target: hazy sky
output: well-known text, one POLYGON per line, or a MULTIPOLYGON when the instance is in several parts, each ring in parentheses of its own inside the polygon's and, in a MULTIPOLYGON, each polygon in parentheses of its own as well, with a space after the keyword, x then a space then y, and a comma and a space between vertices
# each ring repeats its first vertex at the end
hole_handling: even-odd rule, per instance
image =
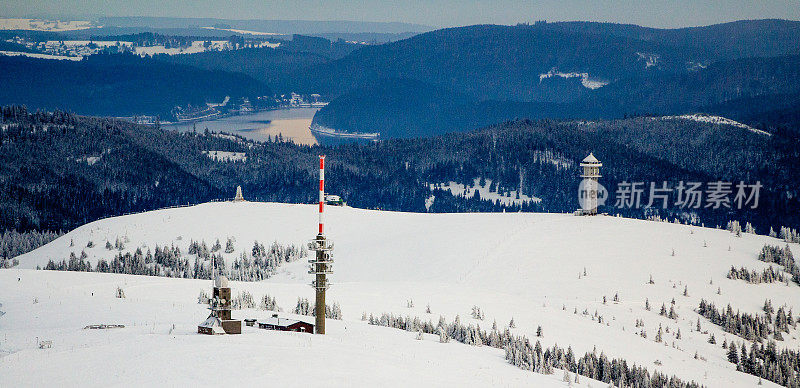
POLYGON ((800 0, 721 0, 717 1, 691 0, 658 1, 654 0, 564 0, 560 1, 466 0, 395 1, 373 0, 327 1, 293 0, 276 1, 266 0, 249 0, 231 1, 209 0, 184 1, 168 0, 3 0, 0 4, 0 16, 10 17, 35 16, 49 17, 128 16, 208 17, 234 19, 292 19, 317 20, 395 21, 417 23, 438 27, 484 23, 511 24, 545 19, 549 21, 574 20, 604 21, 636 24, 655 27, 676 27, 705 25, 743 19, 778 18, 800 20, 800 0))

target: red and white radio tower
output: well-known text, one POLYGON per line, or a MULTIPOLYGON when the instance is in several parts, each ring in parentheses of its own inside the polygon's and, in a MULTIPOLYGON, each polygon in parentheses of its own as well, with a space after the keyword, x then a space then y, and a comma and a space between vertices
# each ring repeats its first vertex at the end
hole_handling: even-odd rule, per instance
POLYGON ((325 200, 324 185, 324 164, 325 156, 320 154, 319 159, 320 163, 319 180, 319 229, 316 238, 308 244, 309 249, 316 252, 315 258, 309 260, 310 266, 309 274, 315 274, 315 279, 311 284, 316 290, 315 318, 316 334, 325 334, 325 321, 326 291, 329 286, 327 279, 327 275, 332 273, 332 265, 333 261, 331 253, 334 245, 324 237, 324 220, 323 220, 325 200))
POLYGON ((319 235, 323 235, 324 231, 324 224, 323 220, 324 210, 325 195, 324 190, 324 164, 325 156, 320 154, 319 159, 319 221, 319 235))

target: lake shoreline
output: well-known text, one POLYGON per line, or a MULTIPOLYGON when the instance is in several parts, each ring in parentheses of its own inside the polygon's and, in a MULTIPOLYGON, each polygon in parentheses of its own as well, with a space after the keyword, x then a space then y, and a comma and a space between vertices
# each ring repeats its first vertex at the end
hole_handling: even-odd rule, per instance
POLYGON ((298 144, 311 145, 318 144, 309 127, 318 108, 286 108, 262 111, 244 115, 233 115, 200 121, 162 124, 163 128, 182 132, 199 131, 225 132, 239 135, 252 140, 261 141, 270 141, 279 136, 283 139, 292 141, 298 144))

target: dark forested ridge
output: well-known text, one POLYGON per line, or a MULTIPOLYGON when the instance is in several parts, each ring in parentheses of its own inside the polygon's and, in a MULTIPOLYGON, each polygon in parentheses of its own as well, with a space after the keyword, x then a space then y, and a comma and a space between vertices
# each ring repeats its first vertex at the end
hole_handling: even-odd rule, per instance
POLYGON ((343 57, 355 50, 360 44, 349 43, 339 40, 331 41, 324 38, 299 35, 293 35, 292 40, 288 41, 281 41, 280 45, 276 48, 267 47, 220 51, 211 51, 193 54, 169 55, 165 54, 157 55, 156 59, 163 61, 191 66, 203 69, 242 73, 255 79, 266 83, 276 90, 286 92, 291 91, 287 80, 292 78, 292 73, 300 68, 318 66, 331 60, 343 57))
POLYGON ((720 60, 737 58, 778 56, 788 54, 800 54, 800 47, 789 43, 800 38, 797 21, 772 19, 746 20, 717 24, 708 26, 671 29, 650 28, 627 24, 588 22, 562 22, 542 24, 541 27, 557 30, 596 34, 606 34, 640 40, 657 42, 662 44, 679 47, 693 47, 707 60, 720 60))
POLYGON ((299 90, 310 89, 336 98, 315 117, 316 124, 348 132, 380 132, 383 138, 420 136, 474 128, 516 118, 572 118, 576 119, 621 118, 633 115, 669 115, 699 112, 723 114, 727 117, 765 125, 795 125, 800 95, 800 50, 794 42, 800 39, 800 23, 780 20, 758 20, 684 29, 664 30, 606 23, 541 23, 513 26, 470 26, 433 31, 398 42, 360 49, 343 58, 301 70, 289 83, 299 90))
MULTIPOLYGON (((575 87, 569 94, 552 92, 550 83, 570 81, 558 78, 540 83, 540 75, 554 68, 566 72, 587 72, 589 76, 601 80, 612 80, 646 68, 646 63, 639 58, 637 52, 669 51, 655 43, 610 36, 599 36, 541 29, 531 26, 495 26, 480 25, 437 30, 400 41, 377 46, 364 47, 341 59, 316 67, 310 67, 298 72, 291 81, 296 90, 313 91, 330 95, 338 95, 357 87, 362 87, 382 78, 406 78, 421 81, 469 95, 478 99, 492 99, 526 101, 572 100, 581 97, 583 90, 575 87)), ((669 68, 683 66, 683 53, 675 52, 675 57, 664 57, 663 64, 669 68)))
POLYGON ((205 102, 221 102, 226 96, 237 97, 253 97, 271 94, 270 89, 266 85, 243 74, 203 70, 193 67, 137 57, 129 54, 114 55, 94 55, 78 62, 0 56, 0 104, 15 104, 26 105, 33 109, 58 109, 82 114, 108 116, 159 115, 164 118, 171 117, 171 110, 176 106, 205 106, 205 102))
MULTIPOLYGON (((480 25, 436 30, 401 41, 359 49, 346 57, 317 68, 304 69, 294 81, 298 88, 336 95, 382 78, 409 78, 445 87, 483 99, 527 101, 552 101, 560 95, 546 93, 546 87, 540 84, 539 75, 554 68, 562 72, 586 72, 590 78, 611 82, 640 75, 661 72, 687 72, 718 61, 743 58, 800 54, 795 42, 800 40, 800 21, 747 21, 687 29, 665 30, 605 23, 540 23, 514 26, 480 25)), ((572 92, 572 100, 581 96, 572 92)))
MULTIPOLYGON (((738 99, 751 98, 762 98, 775 95, 800 95, 800 83, 797 78, 800 74, 800 56, 791 55, 763 58, 747 58, 716 62, 696 71, 681 73, 654 74, 636 77, 630 77, 599 89, 582 104, 578 106, 578 111, 588 112, 589 116, 611 117, 623 114, 669 114, 684 113, 706 109, 711 106, 738 99)), ((751 113, 749 108, 742 106, 739 110, 729 113, 738 118, 751 113)))
MULTIPOLYGON (((658 29, 608 23, 571 22, 526 24, 513 26, 479 25, 435 30, 386 44, 368 45, 301 35, 281 42, 280 46, 217 51, 139 59, 123 56, 96 55, 78 63, 2 57, 4 89, 0 90, 0 104, 24 104, 33 109, 61 109, 82 114, 118 116, 141 114, 168 116, 174 106, 203 106, 204 102, 219 102, 224 96, 247 97, 289 93, 318 94, 334 103, 320 111, 315 123, 342 131, 379 132, 384 138, 425 136, 479 127, 517 118, 563 118, 586 119, 697 112, 724 113, 728 117, 769 125, 796 125, 797 108, 800 92, 798 85, 800 22, 780 20, 752 20, 694 28, 658 29)), ((201 39, 188 36, 164 36, 150 32, 124 37, 134 39, 201 39)), ((230 41, 245 39, 240 35, 230 35, 230 41)), ((153 22, 173 23, 177 20, 159 19, 153 22)))
MULTIPOLYGON (((483 126, 502 121, 480 109, 476 109, 480 104, 465 95, 418 81, 406 79, 384 79, 368 87, 357 88, 334 100, 315 115, 313 122, 322 126, 356 132, 380 132, 383 138, 406 138, 428 136, 483 126)), ((508 111, 512 108, 509 103, 502 111, 508 111)))
POLYGON ((279 92, 319 93, 332 98, 357 88, 369 86, 382 79, 395 78, 416 80, 482 100, 568 102, 584 97, 592 91, 582 86, 580 78, 551 77, 542 79, 540 75, 551 72, 586 74, 588 80, 605 83, 654 74, 692 72, 716 62, 736 59, 800 54, 794 42, 800 40, 800 22, 780 20, 754 20, 692 28, 666 30, 608 23, 572 22, 509 26, 495 25, 479 25, 436 30, 382 45, 361 45, 296 35, 277 49, 254 49, 244 53, 228 51, 184 55, 162 59, 218 70, 241 71, 266 82, 279 92))
POLYGON ((578 163, 591 150, 604 162, 603 183, 612 193, 622 181, 661 182, 731 180, 761 181, 764 185, 758 209, 681 209, 670 205, 669 209, 616 209, 612 204, 605 211, 638 218, 655 216, 698 220, 709 225, 724 225, 731 219, 752 223, 760 234, 784 225, 796 228, 800 224, 798 198, 796 161, 800 147, 784 138, 689 121, 662 121, 645 118, 598 122, 514 121, 477 131, 417 139, 400 139, 363 145, 352 144, 335 147, 311 147, 282 142, 254 143, 232 135, 180 133, 115 120, 76 116, 64 113, 29 113, 23 108, 5 107, 0 118, 0 194, 0 229, 66 230, 98 218, 130 212, 231 197, 239 184, 249 200, 306 203, 315 201, 316 155, 327 154, 330 161, 328 191, 342 195, 353 207, 418 212, 507 211, 570 212, 577 208, 578 163), (519 189, 525 195, 541 198, 541 202, 505 205, 475 196, 456 196, 431 184, 455 182, 472 184, 478 178, 491 179, 494 192, 505 193, 519 189), (245 151, 246 162, 217 162, 201 151, 245 151))
MULTIPOLYGON (((718 114, 731 118, 768 127, 783 125, 797 128, 797 114, 800 110, 800 56, 783 56, 779 57, 729 60, 713 63, 700 70, 682 73, 656 72, 629 77, 584 94, 580 99, 568 102, 532 102, 481 100, 424 82, 407 79, 383 79, 341 95, 317 113, 313 122, 323 126, 351 132, 380 132, 383 138, 423 136, 462 130, 468 130, 514 118, 570 118, 577 119, 618 118, 637 115, 669 115, 702 112, 718 114)), ((559 81, 562 88, 571 82, 574 87, 583 88, 577 78, 559 81)))

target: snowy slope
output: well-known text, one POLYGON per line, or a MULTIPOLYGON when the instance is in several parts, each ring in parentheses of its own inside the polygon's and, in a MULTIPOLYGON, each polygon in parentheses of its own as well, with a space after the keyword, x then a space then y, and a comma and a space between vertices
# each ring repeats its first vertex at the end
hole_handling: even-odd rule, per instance
MULTIPOLYGON (((518 327, 512 331, 534 338, 538 325, 543 328, 542 345, 571 346, 578 355, 596 348, 608 355, 712 387, 754 385, 758 378, 737 372, 727 361, 721 343, 734 337, 701 318, 703 334, 694 330, 698 316, 695 311, 701 298, 756 314, 767 298, 800 312, 800 287, 781 283, 753 285, 725 278, 731 265, 759 269, 769 266, 755 259, 764 243, 784 246, 778 239, 745 234, 738 238, 727 231, 614 217, 577 217, 561 214, 416 214, 329 207, 326 230, 335 243, 335 262, 329 299, 341 303, 345 321, 333 323, 329 337, 309 340, 260 332, 220 340, 238 350, 233 360, 223 361, 244 374, 234 381, 243 382, 260 368, 241 364, 264 348, 268 358, 286 354, 270 376, 292 387, 306 370, 289 362, 308 355, 308 347, 346 354, 337 373, 356 375, 371 382, 360 366, 364 362, 379 375, 392 373, 394 363, 417 373, 421 380, 403 374, 397 384, 426 381, 433 385, 460 383, 468 385, 567 385, 556 376, 543 376, 510 367, 496 349, 414 340, 412 333, 365 325, 360 319, 362 313, 379 315, 385 311, 437 321, 440 315, 491 328, 493 319, 502 327, 513 317, 518 327), (665 334, 665 344, 653 341, 659 326, 681 331, 681 340, 665 334), (662 302, 669 306, 674 297, 677 321, 658 315, 662 302), (468 316, 473 305, 482 308, 487 320, 478 322, 468 316), (647 338, 639 337, 636 319, 644 321, 647 338), (715 334, 717 345, 707 344, 708 334, 715 334), (602 324, 591 318, 595 311, 605 319, 602 324), (645 298, 649 299, 653 311, 644 310, 645 298), (387 364, 373 360, 378 353, 387 364), (647 284, 651 274, 656 284, 647 284), (620 302, 611 302, 617 292, 620 302), (406 308, 409 298, 416 304, 406 308), (424 312, 429 303, 432 314, 424 312)), ((205 316, 195 297, 210 282, 117 275, 8 270, 0 272, 0 302, 7 314, 0 318, 0 333, 8 334, 0 349, 10 355, 0 358, 0 386, 10 370, 16 379, 29 372, 37 376, 23 381, 32 384, 60 376, 44 373, 42 364, 83 365, 77 359, 91 354, 102 366, 104 357, 130 359, 121 349, 134 346, 133 365, 157 366, 156 357, 174 357, 184 364, 200 361, 196 353, 215 342, 189 334, 205 316), (76 329, 90 323, 137 323, 132 335, 88 333, 76 329), (56 338, 53 350, 34 350, 35 336, 56 338), (128 300, 112 299, 116 285, 124 287, 128 300), (174 322, 180 335, 165 334, 174 322), (80 313, 71 312, 73 297, 80 313), (170 344, 153 350, 162 340, 170 344), (91 299, 91 291, 103 299, 91 299), (34 296, 41 302, 31 305, 34 296)), ((20 268, 32 268, 81 250, 92 239, 96 248, 85 249, 91 260, 116 254, 103 248, 106 240, 127 237, 126 250, 174 243, 186 253, 190 239, 207 241, 236 237, 236 250, 229 259, 252 247, 253 240, 299 244, 315 235, 315 206, 247 202, 206 204, 105 219, 82 226, 47 245, 20 257, 20 268)), ((257 299, 269 292, 284 310, 292 310, 297 297, 313 297, 305 264, 298 262, 283 266, 275 277, 260 283, 233 283, 234 292, 247 288, 257 299)), ((113 382, 122 377, 145 378, 116 363, 107 373, 113 382)), ((190 383, 193 369, 185 365, 172 382, 190 383)), ((800 347, 796 330, 777 346, 800 347)), ((258 313, 245 311, 234 314, 242 318, 258 313)), ((797 244, 791 244, 796 257, 800 253, 797 244)))
POLYGON ((744 129, 761 135, 770 136, 772 135, 765 131, 754 128, 750 126, 728 118, 712 115, 700 113, 695 114, 691 114, 676 116, 664 116, 652 118, 655 120, 685 120, 692 121, 715 124, 716 125, 724 125, 744 129))
MULTIPOLYGON (((437 188, 451 192, 455 196, 459 196, 467 198, 472 197, 478 192, 481 199, 485 200, 498 201, 504 205, 519 204, 523 204, 527 202, 541 202, 540 198, 527 196, 529 195, 520 194, 518 199, 516 190, 511 190, 507 196, 500 193, 491 191, 490 186, 492 182, 490 179, 485 179, 485 183, 481 187, 479 178, 475 178, 472 185, 468 186, 452 181, 441 185, 437 188)), ((433 190, 436 186, 429 183, 429 187, 433 190)))
POLYGON ((0 18, 0 30, 23 30, 46 31, 55 32, 88 29, 96 26, 95 23, 88 21, 78 21, 80 20, 70 21, 39 19, 17 18, 0 18))
POLYGON ((539 74, 539 81, 540 83, 545 79, 553 77, 559 77, 568 79, 571 78, 581 78, 581 84, 585 87, 592 90, 600 88, 608 84, 610 82, 590 78, 589 74, 585 72, 581 73, 575 72, 571 72, 567 73, 563 72, 559 72, 555 69, 551 69, 548 73, 543 73, 539 74))
MULTIPOLYGON (((406 386, 410 385, 449 386, 562 386, 559 375, 540 375, 521 370, 505 363, 503 352, 497 349, 477 349, 457 343, 438 344, 438 337, 431 335, 418 342, 414 333, 374 326, 358 321, 329 321, 327 336, 262 330, 244 326, 241 336, 206 336, 196 334, 196 326, 209 313, 195 301, 199 289, 211 287, 207 281, 106 274, 18 270, 0 271, 0 289, 7 313, 0 322, 0 387, 39 386, 208 386, 210 381, 223 379, 226 386, 260 386, 307 387, 314 381, 325 381, 324 386, 406 386), (123 329, 87 330, 81 328, 90 323, 114 323, 127 325, 123 329), (36 340, 52 340, 52 349, 37 349, 36 340), (117 284, 125 289, 126 299, 113 298, 117 284), (34 297, 40 301, 32 305, 34 297)), ((260 284, 258 288, 272 292, 285 302, 298 292, 307 293, 306 287, 260 284)), ((234 317, 267 318, 265 311, 234 311, 234 317)))
POLYGON ((21 52, 11 51, 0 51, 0 55, 9 56, 22 56, 34 58, 44 59, 61 60, 65 60, 80 61, 84 57, 76 56, 69 56, 55 55, 36 53, 21 52))

